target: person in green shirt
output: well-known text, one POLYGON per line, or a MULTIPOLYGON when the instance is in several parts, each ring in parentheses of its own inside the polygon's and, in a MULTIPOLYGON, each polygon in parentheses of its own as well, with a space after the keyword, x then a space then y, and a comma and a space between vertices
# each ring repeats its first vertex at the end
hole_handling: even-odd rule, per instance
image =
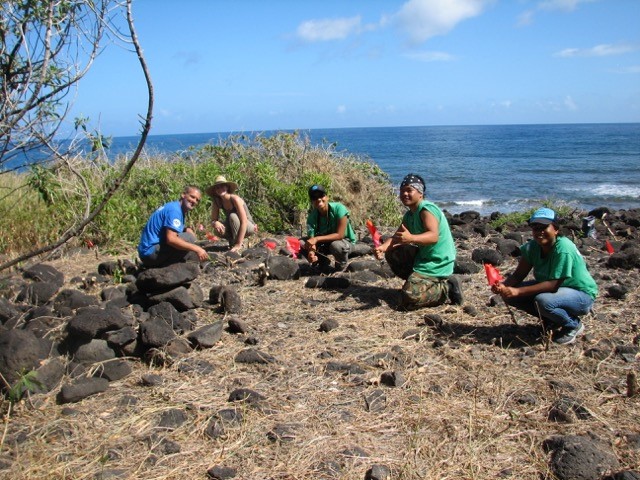
POLYGON ((456 249, 447 219, 438 205, 424 199, 425 183, 421 175, 409 174, 401 181, 399 197, 404 206, 408 207, 408 211, 404 214, 401 224, 395 234, 374 250, 375 256, 379 259, 385 258, 395 274, 406 280, 401 291, 400 306, 407 309, 438 306, 449 300, 454 304, 461 305, 463 301, 463 294, 458 278, 452 275, 456 256, 456 249))
POLYGON ((571 344, 584 330, 584 326, 579 317, 589 312, 598 293, 597 285, 588 270, 584 259, 573 242, 567 238, 559 235, 558 218, 554 210, 547 208, 540 208, 533 213, 528 221, 534 238, 520 247, 521 257, 515 271, 502 283, 498 283, 492 287, 493 292, 501 295, 507 303, 534 315, 539 314, 547 328, 553 331, 552 341, 561 344, 571 344), (523 281, 532 269, 535 281, 523 281))
POLYGON ((342 203, 329 201, 326 191, 321 185, 314 185, 309 188, 308 194, 312 205, 307 217, 307 236, 303 240, 303 253, 311 264, 318 264, 322 270, 326 270, 330 263, 329 253, 335 258, 335 266, 336 270, 343 270, 347 265, 348 257, 356 242, 356 235, 349 219, 349 211, 342 203))

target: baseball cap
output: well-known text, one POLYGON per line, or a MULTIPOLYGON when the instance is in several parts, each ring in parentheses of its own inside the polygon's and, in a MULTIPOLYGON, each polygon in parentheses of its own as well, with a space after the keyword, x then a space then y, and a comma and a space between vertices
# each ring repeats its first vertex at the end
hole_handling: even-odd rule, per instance
POLYGON ((538 209, 533 213, 528 222, 530 224, 542 224, 546 225, 556 222, 557 218, 555 211, 551 209, 542 207, 538 209))
POLYGON ((310 187, 308 191, 309 197, 312 201, 313 200, 324 197, 326 194, 326 190, 320 185, 315 184, 310 187))

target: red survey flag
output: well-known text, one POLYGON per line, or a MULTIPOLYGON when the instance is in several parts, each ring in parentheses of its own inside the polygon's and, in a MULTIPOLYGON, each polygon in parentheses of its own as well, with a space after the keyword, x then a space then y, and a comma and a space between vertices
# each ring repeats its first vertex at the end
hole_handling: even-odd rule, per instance
POLYGON ((206 237, 209 241, 214 242, 218 241, 219 239, 219 238, 209 232, 207 232, 206 235, 206 237))
POLYGON ((606 239, 605 244, 607 251, 609 254, 610 255, 614 253, 614 248, 611 243, 607 240, 606 239))
POLYGON ((500 273, 493 265, 488 263, 484 263, 485 272, 487 277, 488 283, 491 286, 496 285, 504 280, 500 273))
POLYGON ((366 226, 370 233, 375 247, 379 247, 381 243, 381 235, 373 223, 369 218, 366 222, 366 226))
POLYGON ((274 251, 277 245, 276 242, 272 241, 267 241, 266 239, 263 243, 264 246, 270 250, 274 251))
POLYGON ((294 237, 287 237, 286 240, 286 244, 287 250, 291 253, 294 258, 298 258, 298 255, 301 247, 299 239, 294 237))

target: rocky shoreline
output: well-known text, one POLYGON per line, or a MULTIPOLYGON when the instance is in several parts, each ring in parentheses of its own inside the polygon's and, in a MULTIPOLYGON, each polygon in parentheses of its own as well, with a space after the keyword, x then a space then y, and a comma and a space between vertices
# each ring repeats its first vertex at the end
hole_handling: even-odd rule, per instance
POLYGON ((102 257, 91 251, 70 252, 60 259, 35 264, 2 278, 0 305, 0 369, 7 398, 23 401, 4 405, 5 432, 0 453, 0 478, 407 478, 477 478, 640 479, 640 404, 637 381, 640 354, 637 313, 640 272, 640 210, 610 211, 604 207, 561 220, 561 233, 572 239, 584 255, 601 292, 583 338, 573 347, 554 346, 541 336, 535 319, 520 314, 516 326, 501 302, 490 296, 482 265, 487 262, 507 272, 515 265, 519 245, 531 236, 527 225, 506 225, 496 232, 488 218, 471 211, 448 217, 458 250, 455 272, 462 278, 466 304, 403 312, 397 309, 396 294, 401 282, 370 253, 371 240, 363 229, 357 251, 345 272, 320 274, 286 250, 286 235, 261 239, 239 255, 214 242, 202 243, 212 256, 207 264, 187 262, 160 269, 140 270, 130 259, 102 257), (594 230, 585 236, 583 220, 587 214, 595 218, 594 230), (483 435, 470 431, 470 412, 477 414, 474 425, 483 435), (79 433, 78 418, 82 418, 92 432, 79 433), (144 426, 127 424, 133 410, 144 426), (44 467, 36 459, 50 461, 49 476, 43 477, 44 467), (414 434, 441 447, 424 446, 414 434), (89 455, 77 451, 80 443, 88 447, 89 455), (462 453, 452 446, 463 441, 462 453), (327 412, 312 422, 319 409, 327 412))

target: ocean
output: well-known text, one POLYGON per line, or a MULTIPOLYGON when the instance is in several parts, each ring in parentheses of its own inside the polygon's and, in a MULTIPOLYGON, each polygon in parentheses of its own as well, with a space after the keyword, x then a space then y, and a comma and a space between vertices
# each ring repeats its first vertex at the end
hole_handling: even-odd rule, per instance
MULTIPOLYGON (((584 210, 605 206, 613 210, 640 208, 640 123, 627 124, 569 124, 545 125, 453 126, 351 128, 299 130, 315 144, 324 142, 337 143, 336 152, 361 155, 376 163, 397 186, 408 172, 421 174, 427 183, 426 197, 452 213, 474 210, 484 215, 497 211, 504 212, 519 211, 538 206, 542 201, 549 200, 584 210)), ((217 142, 231 133, 199 133, 201 134, 149 135, 145 148, 149 154, 179 152, 191 147, 217 142)), ((137 137, 115 137, 108 155, 131 152, 137 141, 137 137)), ((275 132, 255 132, 266 137, 275 132)))

